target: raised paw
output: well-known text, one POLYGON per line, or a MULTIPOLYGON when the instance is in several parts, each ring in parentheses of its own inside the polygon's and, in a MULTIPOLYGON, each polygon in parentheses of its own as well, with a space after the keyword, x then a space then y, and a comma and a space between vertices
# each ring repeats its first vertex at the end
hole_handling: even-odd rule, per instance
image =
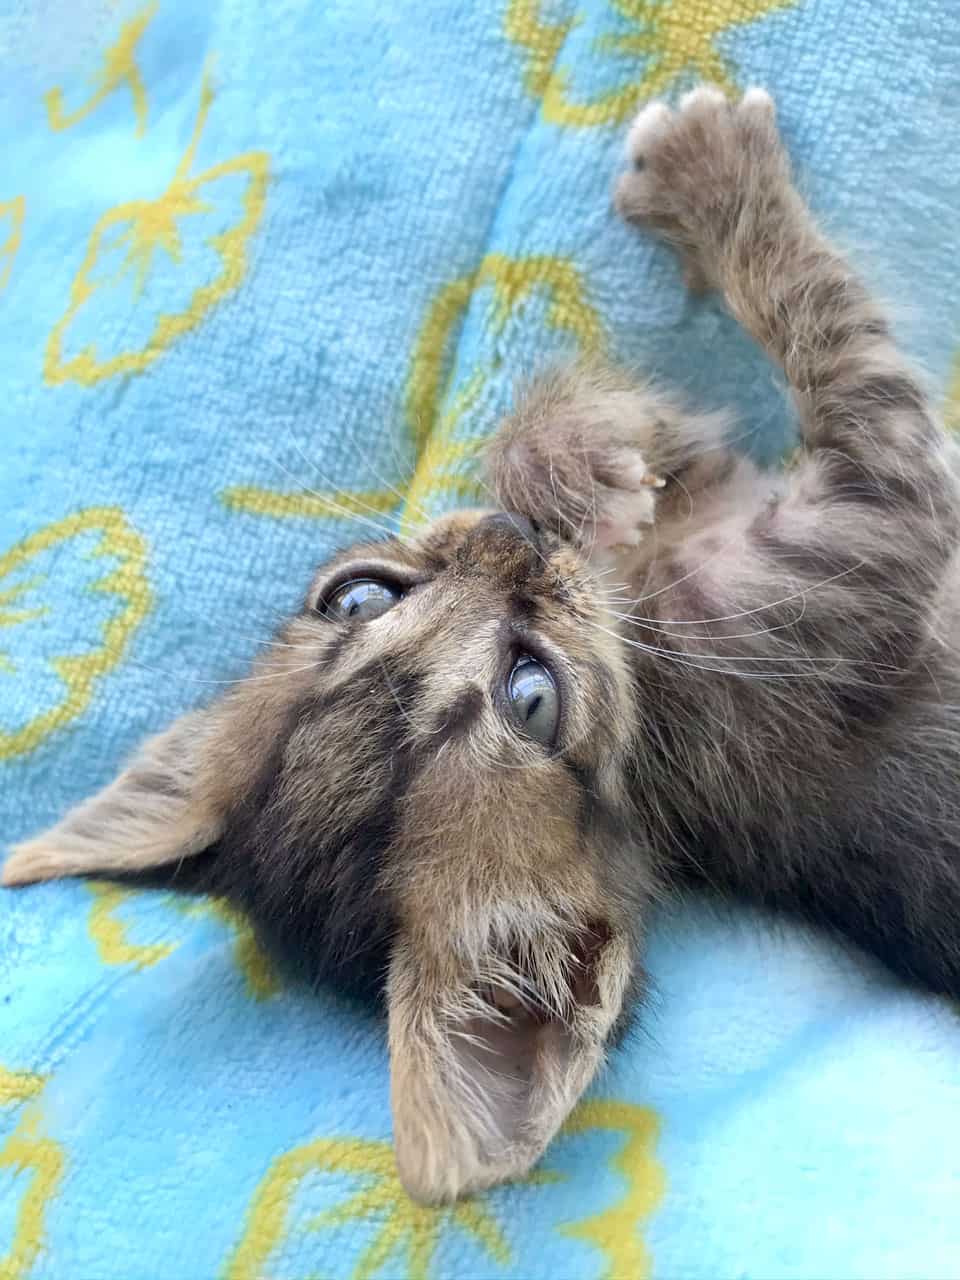
POLYGON ((714 86, 703 86, 684 96, 676 109, 660 101, 649 102, 638 114, 629 130, 626 147, 630 168, 618 180, 614 201, 623 219, 652 228, 672 243, 684 257, 691 284, 716 286, 723 256, 742 229, 743 220, 771 207, 792 189, 788 160, 777 129, 773 100, 763 89, 749 89, 738 102, 732 102, 714 86))
POLYGON ((503 508, 521 513, 590 556, 639 546, 648 536, 656 514, 658 490, 664 485, 651 464, 657 431, 674 411, 667 399, 613 371, 594 365, 547 371, 526 391, 487 449, 487 470, 494 490, 503 508))

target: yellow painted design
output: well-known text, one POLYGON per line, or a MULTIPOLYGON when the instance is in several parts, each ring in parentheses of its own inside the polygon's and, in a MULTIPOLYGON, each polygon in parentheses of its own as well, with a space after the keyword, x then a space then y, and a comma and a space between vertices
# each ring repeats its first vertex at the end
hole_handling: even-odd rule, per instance
POLYGON ((234 962, 244 977, 248 993, 254 1000, 261 1001, 278 994, 283 989, 279 977, 270 959, 260 946, 249 922, 237 911, 225 902, 216 900, 205 905, 212 915, 230 928, 234 934, 234 962))
MULTIPOLYGON (((377 1229, 358 1256, 350 1274, 351 1280, 372 1280, 391 1259, 409 1280, 427 1280, 441 1235, 459 1229, 478 1243, 497 1269, 511 1265, 511 1251, 484 1198, 475 1198, 449 1206, 427 1208, 410 1201, 398 1180, 392 1148, 387 1143, 351 1138, 320 1139, 293 1149, 276 1158, 253 1195, 242 1236, 226 1268, 224 1280, 259 1280, 270 1273, 269 1262, 291 1232, 296 1194, 308 1177, 325 1174, 354 1175, 361 1184, 339 1203, 308 1220, 306 1230, 333 1230, 354 1223, 374 1221, 377 1229)), ((611 1168, 626 1181, 626 1190, 608 1209, 579 1221, 559 1225, 560 1233, 594 1245, 609 1264, 600 1280, 643 1280, 650 1275, 650 1259, 639 1235, 639 1227, 660 1201, 664 1188, 663 1173, 653 1154, 658 1131, 657 1119, 651 1110, 615 1100, 594 1100, 581 1104, 564 1127, 563 1134, 571 1137, 599 1129, 623 1136, 624 1143, 610 1159, 611 1168)), ((567 1176, 550 1169, 534 1171, 524 1182, 531 1187, 555 1184, 567 1176)))
POLYGON ((501 336, 511 315, 538 293, 547 296, 546 324, 570 335, 583 352, 600 350, 605 339, 599 315, 588 300, 584 283, 574 264, 561 256, 543 255, 515 258, 496 253, 487 255, 476 270, 441 287, 428 309, 414 348, 405 400, 405 419, 417 461, 403 502, 395 489, 290 493, 253 486, 235 486, 224 491, 221 498, 229 508, 260 515, 329 518, 357 515, 361 520, 377 513, 391 514, 400 507, 400 531, 408 532, 422 520, 423 503, 431 494, 475 501, 482 496, 475 479, 463 469, 483 443, 475 439, 456 440, 456 432, 465 415, 476 406, 486 384, 499 370, 499 357, 495 356, 487 367, 476 369, 455 392, 452 387, 454 340, 473 296, 483 287, 493 290, 491 328, 495 337, 501 336))
POLYGON ((5 238, 0 241, 0 292, 4 291, 9 281, 16 256, 21 246, 23 225, 26 212, 26 198, 21 195, 0 203, 0 236, 5 222, 9 224, 5 238))
POLYGON ((191 138, 166 191, 153 201, 136 200, 115 206, 100 217, 89 238, 85 258, 72 285, 67 309, 52 331, 45 351, 44 374, 47 383, 59 384, 72 380, 89 387, 112 376, 144 372, 177 340, 200 325, 212 309, 240 286, 248 268, 246 248, 262 217, 269 175, 269 156, 263 151, 249 151, 191 176, 190 172, 214 97, 209 77, 204 75, 200 105, 191 138), (63 353, 63 339, 78 313, 99 291, 115 287, 132 274, 134 294, 138 296, 153 268, 156 253, 162 249, 179 268, 184 260, 178 220, 209 212, 215 207, 200 196, 204 189, 224 176, 246 175, 247 180, 241 200, 242 215, 236 223, 207 241, 221 262, 221 270, 213 279, 195 288, 183 312, 159 315, 144 347, 100 359, 93 343, 65 361, 63 353), (121 268, 97 280, 93 276, 102 256, 122 246, 127 247, 121 268))
POLYGON ((351 1273, 351 1280, 371 1280, 390 1259, 401 1256, 408 1280, 426 1280, 442 1232, 456 1228, 472 1238, 499 1269, 510 1263, 510 1250, 497 1224, 478 1199, 435 1208, 425 1207, 411 1201, 399 1182, 392 1147, 384 1142, 347 1138, 318 1140, 296 1148, 276 1158, 253 1197, 241 1239, 227 1267, 224 1280, 260 1280, 269 1273, 268 1261, 286 1237, 295 1193, 308 1176, 326 1173, 355 1176, 361 1185, 341 1203, 315 1216, 307 1225, 312 1230, 333 1229, 357 1222, 375 1221, 376 1229, 371 1241, 359 1255, 351 1273))
POLYGON ((621 1198, 608 1208, 583 1220, 560 1226, 561 1234, 593 1244, 604 1255, 609 1265, 600 1280, 645 1279, 651 1275, 651 1260, 639 1234, 639 1227, 661 1200, 665 1187, 664 1174, 653 1153, 659 1129, 657 1118, 651 1110, 625 1102, 597 1099, 581 1103, 564 1127, 564 1134, 576 1135, 595 1130, 610 1131, 624 1135, 624 1144, 610 1160, 610 1165, 627 1183, 626 1189, 621 1198))
POLYGON ((682 74, 716 83, 729 92, 735 91, 735 70, 717 47, 717 40, 728 31, 795 4, 798 0, 610 0, 629 30, 599 34, 591 44, 595 54, 621 60, 629 75, 638 64, 642 70, 621 86, 591 99, 578 99, 572 89, 570 73, 565 68, 553 69, 565 36, 578 19, 556 24, 542 19, 540 0, 511 0, 505 24, 506 35, 524 49, 528 60, 523 82, 531 95, 542 99, 543 118, 562 127, 587 128, 625 123, 641 103, 667 90, 682 74))
POLYGON ((403 512, 404 523, 413 523, 424 496, 438 490, 461 494, 465 479, 455 468, 477 448, 477 441, 455 441, 454 434, 461 419, 477 400, 486 380, 500 369, 497 356, 488 369, 476 370, 453 399, 445 414, 442 406, 450 398, 454 340, 471 299, 480 288, 490 287, 493 294, 492 328, 495 336, 502 334, 511 315, 535 294, 544 292, 549 299, 545 320, 552 328, 570 334, 584 353, 601 349, 605 338, 599 316, 588 300, 583 279, 571 261, 559 256, 541 254, 517 259, 493 252, 484 258, 475 272, 442 287, 430 306, 414 350, 406 398, 406 415, 416 447, 417 461, 403 512))
MULTIPOLYGON (((102 624, 99 645, 87 653, 54 657, 50 664, 65 686, 64 697, 53 707, 39 712, 15 732, 0 730, 0 760, 30 752, 55 731, 82 713, 91 702, 96 680, 111 671, 121 659, 135 629, 148 613, 153 601, 146 576, 146 546, 141 536, 130 526, 120 508, 89 508, 38 530, 0 556, 0 583, 37 556, 89 531, 100 535, 98 544, 88 553, 91 558, 114 557, 119 563, 86 588, 91 592, 114 597, 123 607, 102 624)), ((46 607, 38 609, 10 608, 37 580, 7 588, 0 586, 0 631, 43 615, 46 607)), ((14 664, 3 654, 7 673, 14 664)))
POLYGON ((282 517, 340 518, 353 514, 362 516, 373 513, 389 513, 396 507, 398 499, 395 493, 388 491, 353 492, 348 490, 335 491, 327 495, 306 491, 295 493, 279 492, 254 486, 236 486, 225 489, 220 497, 229 509, 265 516, 282 517))
POLYGON ((62 89, 52 88, 44 97, 49 126, 53 130, 59 132, 67 129, 85 119, 108 97, 124 85, 128 87, 133 99, 137 136, 142 136, 146 132, 148 109, 146 89, 136 60, 137 47, 158 10, 158 0, 151 0, 123 25, 116 41, 104 54, 102 67, 93 79, 93 92, 86 102, 72 112, 64 113, 62 89))
POLYGON ((510 0, 505 13, 504 30, 508 39, 527 51, 527 63, 524 73, 524 83, 528 92, 537 99, 542 98, 548 87, 557 58, 571 30, 580 21, 576 17, 556 22, 546 21, 541 14, 541 0, 510 0))
POLYGON ((12 1072, 0 1066, 0 1105, 5 1105, 27 1101, 37 1096, 46 1082, 46 1077, 30 1072, 12 1072))
MULTIPOLYGON (((49 606, 37 606, 25 608, 12 607, 16 602, 41 585, 42 579, 35 577, 5 589, 0 589, 0 627, 10 627, 47 616, 50 611, 49 606)), ((10 669, 14 669, 11 662, 10 669)))
POLYGON ((0 1170, 11 1170, 15 1176, 29 1175, 31 1180, 20 1202, 14 1225, 13 1238, 9 1252, 0 1258, 0 1280, 20 1280, 29 1273, 44 1244, 46 1209, 57 1192, 63 1171, 64 1157, 61 1147, 53 1139, 40 1136, 39 1113, 29 1108, 14 1131, 0 1150, 0 1170))
POLYGON ((176 944, 166 942, 142 944, 130 943, 127 925, 116 915, 117 909, 136 896, 136 891, 105 883, 92 883, 88 886, 94 898, 89 917, 88 930, 96 946, 99 957, 104 964, 115 966, 131 965, 138 969, 149 968, 172 953, 176 944))
POLYGON ((28 1179, 14 1220, 12 1240, 8 1251, 0 1257, 0 1280, 22 1280, 27 1276, 44 1246, 46 1209, 58 1190, 64 1166, 64 1156, 61 1147, 52 1139, 42 1136, 40 1129, 41 1113, 36 1100, 46 1082, 46 1078, 32 1073, 10 1072, 0 1067, 0 1104, 29 1102, 16 1127, 0 1149, 0 1173, 8 1171, 14 1180, 26 1175, 28 1179))
MULTIPOLYGON (((94 898, 88 922, 88 930, 102 962, 112 966, 132 966, 137 969, 145 969, 170 956, 180 943, 180 939, 150 943, 138 943, 131 940, 128 925, 118 913, 120 908, 137 897, 137 891, 106 883, 93 882, 88 886, 94 898)), ((171 905, 184 916, 209 915, 228 927, 234 934, 233 960, 244 977, 248 993, 258 1002, 280 993, 281 983, 273 965, 258 944, 248 920, 223 901, 182 898, 171 895, 171 905)), ((0 1099, 2 1099, 2 1075, 0 1075, 0 1099)))

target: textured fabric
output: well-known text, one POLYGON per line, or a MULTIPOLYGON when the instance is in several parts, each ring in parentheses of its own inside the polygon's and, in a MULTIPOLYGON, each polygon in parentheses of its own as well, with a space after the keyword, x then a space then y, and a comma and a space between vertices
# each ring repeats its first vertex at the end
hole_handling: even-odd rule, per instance
MULTIPOLYGON (((670 256, 616 223, 608 202, 626 119, 649 93, 677 93, 701 76, 771 87, 813 203, 900 310, 902 337, 948 396, 960 270, 960 7, 952 0, 343 0, 151 0, 7 0, 0 4, 0 460, 0 842, 24 838, 110 778, 134 743, 236 676, 324 555, 370 521, 395 523, 470 497, 469 446, 509 403, 513 378, 559 352, 597 345, 677 383, 706 406, 733 404, 757 453, 774 457, 790 433, 772 371, 711 302, 687 298, 670 256)), ((331 996, 284 991, 240 924, 206 903, 69 882, 0 895, 0 1277, 63 1280, 574 1278, 957 1277, 960 1273, 960 1020, 947 1003, 908 993, 863 958, 741 912, 715 917, 693 902, 657 920, 648 959, 655 992, 645 1018, 529 1181, 448 1210, 419 1210, 402 1196, 392 1166, 384 1031, 331 996)))

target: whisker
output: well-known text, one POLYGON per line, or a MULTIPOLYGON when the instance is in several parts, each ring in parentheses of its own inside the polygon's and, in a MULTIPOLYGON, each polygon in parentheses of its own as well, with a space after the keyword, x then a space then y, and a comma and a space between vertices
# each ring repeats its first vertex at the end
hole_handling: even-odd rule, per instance
MULTIPOLYGON (((315 471, 323 483, 335 490, 343 487, 337 485, 333 479, 323 471, 319 464, 308 457, 295 438, 291 434, 291 441, 304 462, 315 471)), ((379 516, 386 514, 376 507, 365 501, 355 494, 351 494, 351 501, 365 510, 379 516)), ((380 482, 399 496, 399 492, 385 482, 380 482)))
POLYGON ((381 670, 391 696, 397 707, 401 715, 415 732, 418 732, 418 727, 407 710, 403 705, 395 687, 392 682, 385 662, 382 657, 378 657, 378 664, 381 670))
MULTIPOLYGON (((806 594, 822 588, 862 568, 866 562, 861 561, 816 583, 773 601, 751 609, 738 611, 730 614, 698 619, 668 619, 654 618, 631 614, 631 620, 674 626, 709 625, 715 623, 735 620, 756 614, 806 596, 806 594)), ((645 597, 640 597, 633 603, 638 603, 645 597)))
POLYGON ((755 638, 794 628, 802 619, 806 610, 806 599, 804 598, 801 608, 794 617, 785 622, 772 626, 750 631, 725 635, 717 635, 690 633, 671 631, 652 623, 636 619, 630 615, 613 612, 613 616, 622 621, 670 638, 698 641, 722 642, 739 639, 755 638))
MULTIPOLYGON (((811 678, 824 678, 843 663, 858 663, 857 659, 800 656, 776 658, 767 656, 751 656, 733 657, 729 655, 701 654, 689 655, 681 651, 666 650, 659 647, 628 639, 596 622, 588 621, 587 625, 618 639, 623 643, 657 658, 696 670, 700 670, 720 675, 729 675, 744 679, 769 680, 811 678), (730 665, 703 665, 709 662, 728 664, 735 662, 777 662, 832 663, 827 669, 774 673, 738 670, 730 665), (699 657, 700 662, 692 661, 699 657)), ((898 669, 881 667, 877 664, 861 664, 896 673, 898 669)))
POLYGON ((369 526, 378 532, 382 537, 402 541, 396 529, 382 522, 363 515, 339 502, 330 495, 321 493, 307 485, 281 462, 269 454, 265 454, 266 459, 288 476, 297 486, 302 491, 333 510, 339 516, 369 526))
POLYGON ((287 670, 260 675, 241 677, 234 679, 213 679, 184 675, 183 671, 173 672, 147 664, 133 658, 127 658, 129 663, 145 671, 160 675, 175 681, 185 678, 193 683, 207 685, 237 685, 287 677, 310 670, 319 669, 323 666, 322 661, 317 661, 287 670))
MULTIPOLYGON (((373 465, 369 452, 364 460, 366 472, 383 488, 388 490, 396 496, 400 504, 404 506, 412 505, 427 523, 431 522, 432 516, 420 503, 412 502, 409 493, 405 493, 379 473, 373 465)), ((362 454, 368 448, 365 442, 359 440, 356 430, 352 430, 351 434, 353 443, 356 451, 362 454)), ((393 431, 388 431, 389 442, 394 458, 394 462, 398 464, 394 435, 393 431)), ((408 481, 412 480, 415 474, 415 468, 411 468, 409 472, 408 481)))
POLYGON ((741 535, 738 533, 724 544, 717 550, 707 557, 684 575, 650 593, 641 596, 636 599, 635 603, 640 604, 657 597, 675 588, 700 572, 727 552, 741 540, 741 535))
POLYGON ((682 491, 686 498, 687 502, 687 511, 681 522, 685 524, 690 522, 693 516, 694 510, 694 499, 689 489, 679 478, 676 474, 668 473, 667 478, 677 487, 682 491))

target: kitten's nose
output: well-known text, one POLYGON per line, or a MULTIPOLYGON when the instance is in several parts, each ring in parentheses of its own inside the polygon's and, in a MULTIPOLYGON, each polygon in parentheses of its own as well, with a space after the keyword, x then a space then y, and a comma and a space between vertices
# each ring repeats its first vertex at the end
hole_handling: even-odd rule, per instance
POLYGON ((539 540, 535 526, 527 517, 516 513, 501 512, 488 516, 477 526, 478 530, 498 533, 502 536, 512 536, 519 537, 531 545, 536 546, 539 540))
POLYGON ((539 547, 539 538, 535 527, 529 519, 516 513, 501 512, 484 517, 474 527, 458 551, 458 561, 466 568, 477 570, 496 580, 508 581, 515 586, 532 574, 537 573, 543 562, 543 555, 539 547))

